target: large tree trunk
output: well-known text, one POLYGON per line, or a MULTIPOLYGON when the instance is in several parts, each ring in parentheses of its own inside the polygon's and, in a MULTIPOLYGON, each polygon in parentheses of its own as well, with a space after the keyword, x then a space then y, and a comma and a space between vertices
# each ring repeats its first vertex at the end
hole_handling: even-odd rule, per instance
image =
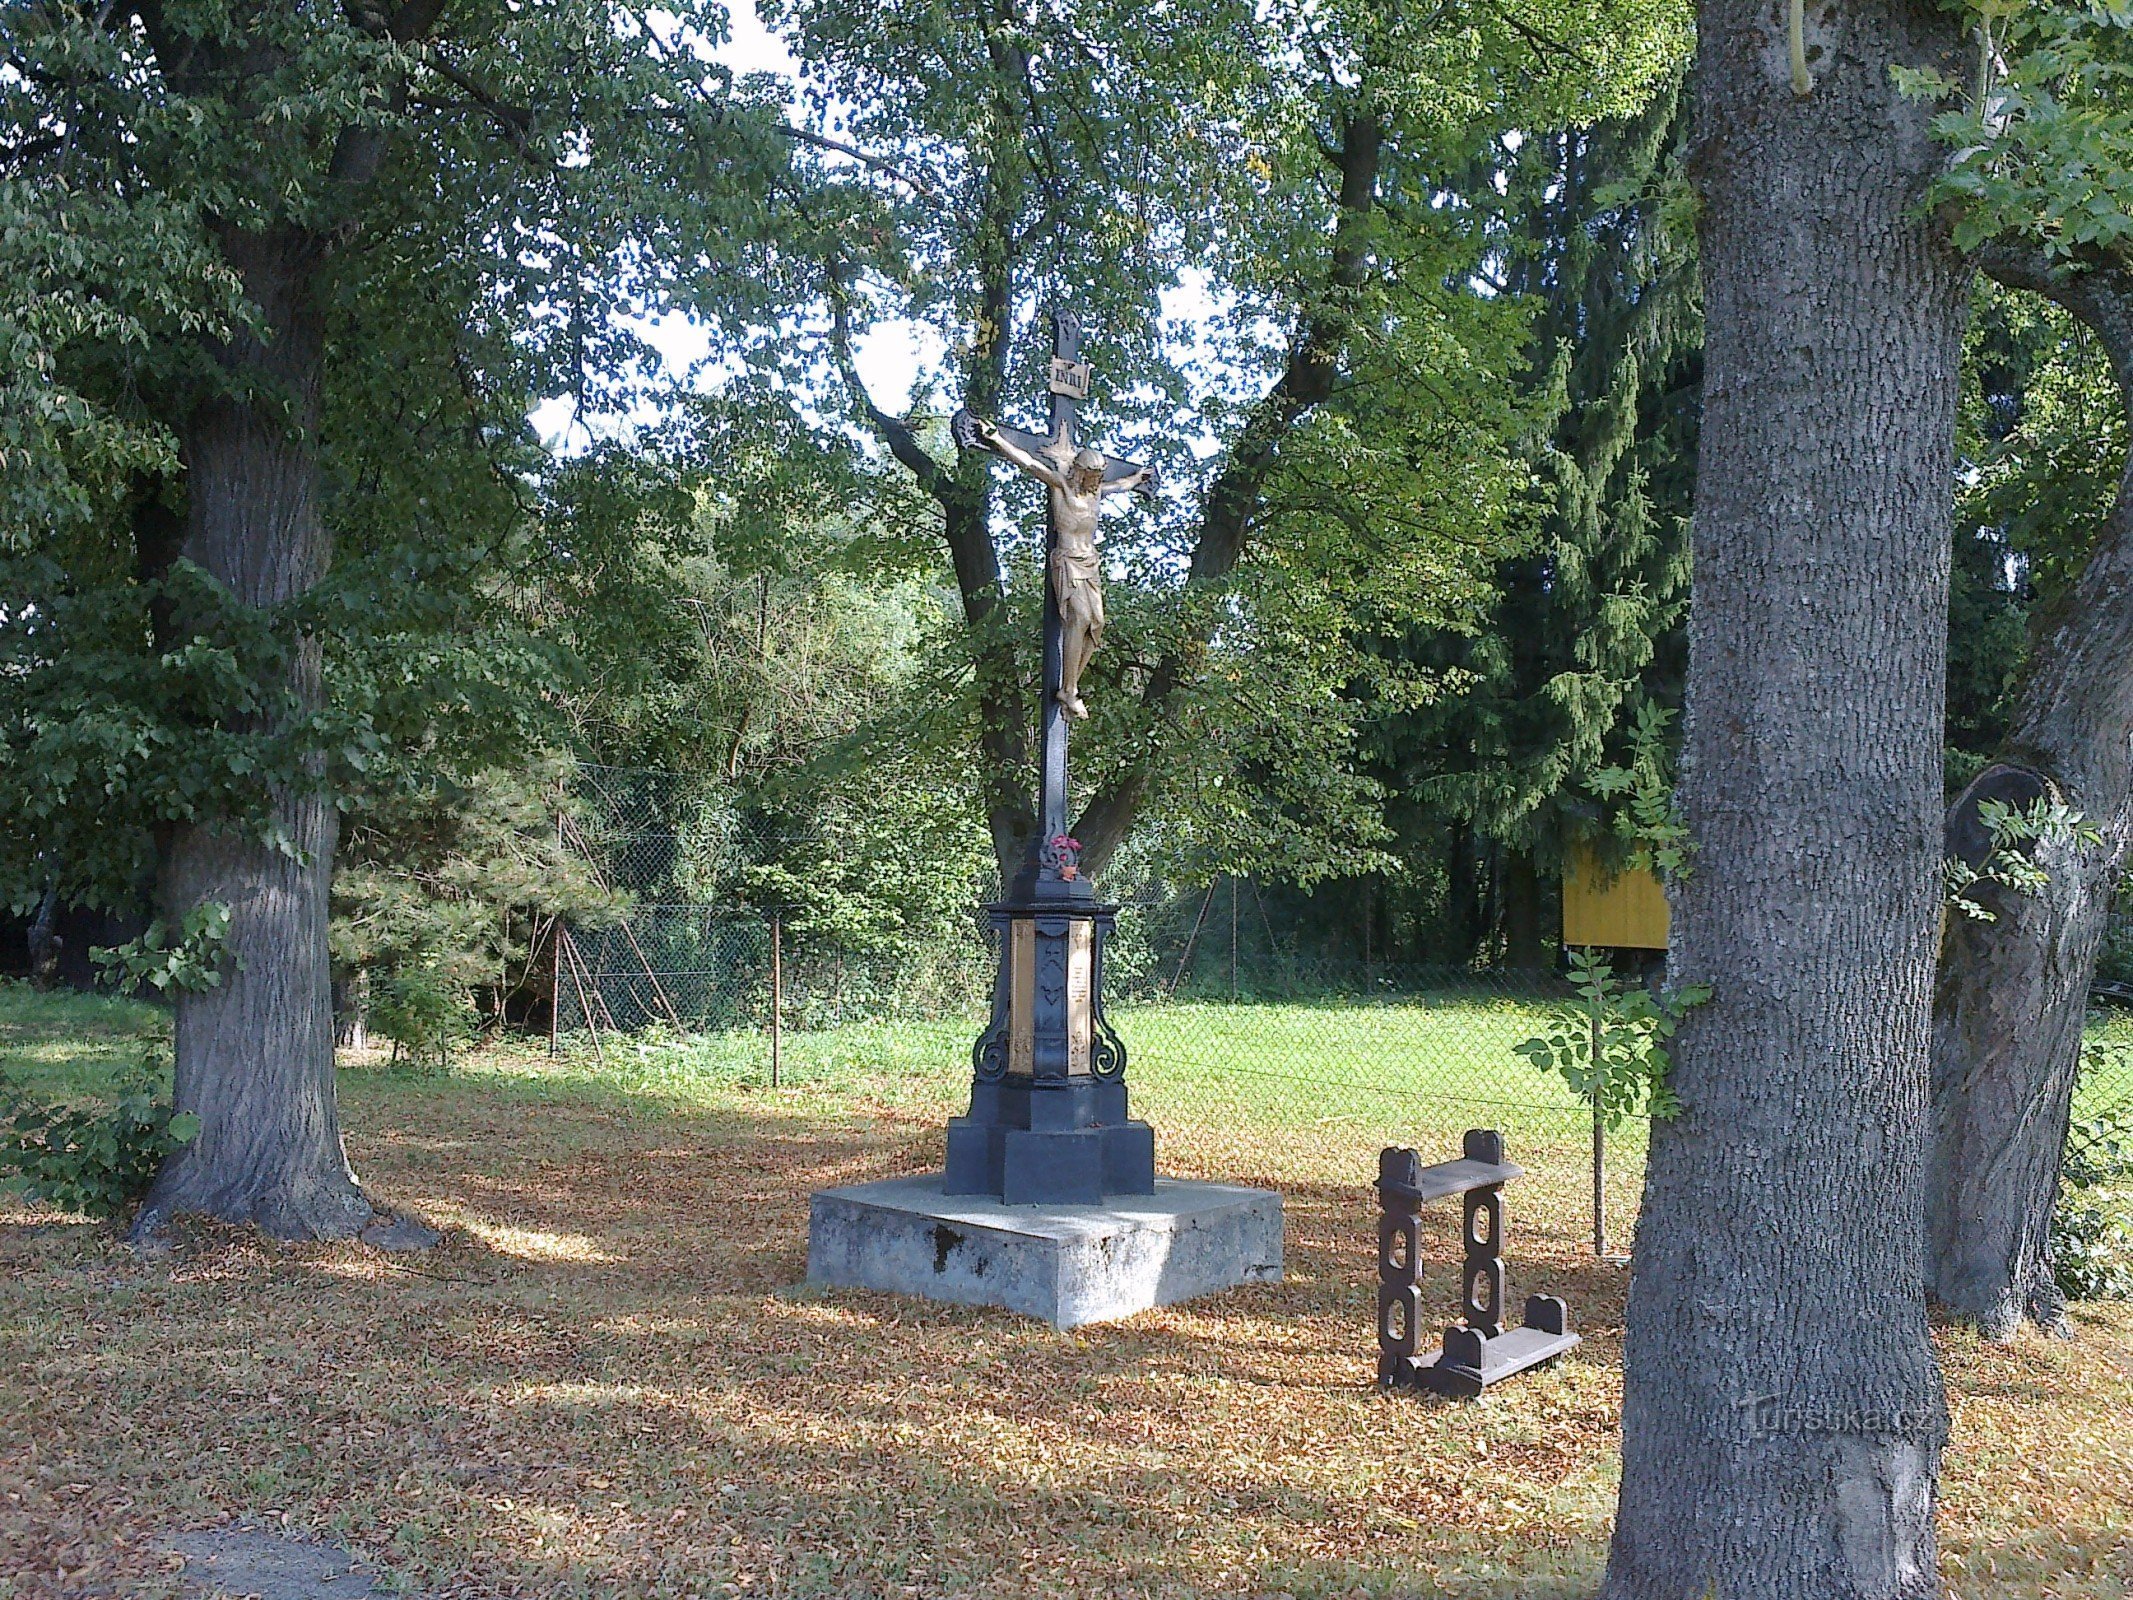
MULTIPOLYGON (((338 821, 332 799, 314 784, 276 788, 270 816, 284 846, 213 818, 176 830, 164 863, 161 900, 172 920, 205 901, 227 903, 232 914, 220 986, 176 998, 175 1105, 201 1117, 201 1131, 159 1173, 138 1226, 151 1231, 177 1212, 201 1212, 286 1237, 352 1237, 372 1216, 343 1152, 335 1090, 327 907, 338 821)), ((231 229, 222 241, 268 331, 264 340, 242 335, 221 353, 229 387, 194 411, 181 433, 189 506, 184 555, 223 585, 238 604, 265 611, 311 590, 326 572, 330 543, 320 515, 316 436, 321 334, 311 288, 316 251, 303 235, 250 235, 231 229)), ((284 669, 294 716, 316 709, 323 699, 318 642, 291 639, 284 669)))
POLYGON ((59 893, 56 881, 46 891, 28 928, 26 939, 29 962, 29 975, 33 986, 41 990, 51 988, 58 975, 60 943, 56 930, 59 893))
MULTIPOLYGON (((1205 493, 1185 582, 1188 597, 1216 594, 1236 570, 1248 547, 1253 521, 1289 437, 1335 390, 1348 335, 1353 298, 1373 272, 1372 229, 1381 166, 1386 158, 1386 125, 1375 109, 1355 108, 1340 117, 1338 147, 1324 152, 1339 174, 1338 202, 1327 275, 1320 298, 1303 319, 1282 375, 1246 414, 1243 428, 1205 493)), ((1089 800, 1073 825, 1083 871, 1098 878, 1122 844, 1151 796, 1156 742, 1152 736, 1143 742, 1143 754, 1089 800)), ((1140 693, 1141 712, 1157 723, 1169 715, 1176 695, 1199 676, 1220 611, 1209 605, 1151 667, 1140 693)))
MULTIPOLYGON (((1935 1135, 1927 1210, 1930 1291, 1993 1338, 2013 1335, 2025 1315, 2055 1332, 2066 1328, 2047 1250, 2077 1074, 2088 991, 2133 824, 2133 463, 2129 463, 2095 549, 2081 576, 2041 622, 2001 760, 1950 808, 1950 835, 1974 834, 1976 798, 1998 792, 2017 802, 2042 793, 2061 799, 2103 832, 2100 845, 2046 844, 2037 855, 2050 880, 2036 896, 1992 893, 1993 922, 1951 917, 1936 994, 1933 1080, 1935 1135)), ((2051 295, 2087 324, 2110 354, 2123 392, 2133 396, 2133 279, 2109 267, 2069 277, 2039 258, 1998 248, 1983 263, 2002 283, 2051 295)))
MULTIPOLYGON (((1988 1337, 2010 1338, 2026 1315, 2054 1332, 2067 1328, 2048 1256, 2049 1232, 2079 1066, 2088 991, 2128 833, 2129 813, 2122 771, 2115 801, 2099 814, 2078 798, 2096 785, 2065 780, 2093 764, 2069 749, 2035 752, 2020 767, 1994 766, 1985 778, 2020 777, 2030 789, 2058 793, 2105 829, 2104 848, 2050 847, 2035 852, 2050 881, 2036 896, 1986 891, 1994 922, 1950 916, 1935 999, 1933 1051, 1934 1130, 1926 1217, 1931 1293, 1948 1309, 1974 1320, 1988 1337)), ((2124 767, 2123 735, 2115 764, 2124 767)))
POLYGON ((1679 1035, 1673 1080, 1686 1109, 1653 1131, 1627 1319, 1622 1488, 1605 1594, 1617 1600, 1921 1599, 1938 1593, 1933 1515, 1946 1412, 1926 1321, 1922 1227, 1930 1006, 1939 913, 1941 738, 1953 439, 1968 272, 1918 212, 1925 185, 1945 160, 1922 106, 1902 99, 1889 77, 1895 63, 1958 71, 1959 19, 1926 0, 1870 0, 1811 12, 1807 43, 1821 80, 1803 97, 1789 85, 1785 8, 1768 0, 1705 0, 1699 11, 1696 157, 1708 330, 1693 544, 1695 589, 1680 799, 1698 854, 1674 901, 1674 978, 1713 987, 1679 1035))
MULTIPOLYGON (((1479 949, 1489 929, 1484 907, 1484 882, 1477 856, 1477 843, 1471 827, 1460 819, 1449 823, 1449 847, 1446 857, 1446 922, 1455 946, 1455 959, 1462 963, 1471 960, 1479 949)), ((1441 953, 1432 951, 1432 960, 1441 953)))

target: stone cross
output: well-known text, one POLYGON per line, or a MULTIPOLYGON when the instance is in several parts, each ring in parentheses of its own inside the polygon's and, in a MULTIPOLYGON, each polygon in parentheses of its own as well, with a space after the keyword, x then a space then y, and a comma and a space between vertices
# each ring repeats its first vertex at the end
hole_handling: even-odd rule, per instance
POLYGON ((986 1195, 1008 1204, 1100 1204, 1107 1195, 1155 1193, 1153 1130, 1128 1112, 1125 1047, 1104 1016, 1103 953, 1118 907, 1097 902, 1068 838, 1068 719, 1083 715, 1079 678, 1102 634, 1103 610, 1096 542, 1101 501, 1107 494, 1152 487, 1152 471, 1084 449, 1075 436, 1076 406, 1089 392, 1090 368, 1079 359, 1079 324, 1071 315, 1054 313, 1048 435, 1027 433, 958 411, 953 434, 963 448, 989 450, 1048 486, 1041 788, 1037 847, 988 913, 1000 951, 991 1018, 974 1046, 970 1112, 949 1122, 942 1190, 946 1195, 986 1195))

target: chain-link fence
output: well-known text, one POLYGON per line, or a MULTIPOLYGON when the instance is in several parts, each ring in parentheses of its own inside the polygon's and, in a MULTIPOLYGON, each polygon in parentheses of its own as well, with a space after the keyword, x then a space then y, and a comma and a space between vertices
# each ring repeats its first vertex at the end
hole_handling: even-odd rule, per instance
POLYGON ((2079 1158, 2109 1143, 2123 1144, 2133 1139, 2133 1013, 2115 1007, 2092 1014, 2090 1037, 2086 1040, 2073 1104, 2068 1147, 2069 1156, 2079 1158))
POLYGON ((901 1018, 913 1020, 976 1014, 991 986, 990 956, 976 937, 926 951, 829 949, 790 934, 780 913, 724 912, 706 905, 639 905, 612 925, 563 929, 559 937, 556 1012, 561 1032, 632 1032, 660 1025, 684 1032, 769 1031, 774 1011, 780 1027, 804 1031, 901 1018))
MULTIPOLYGON (((1595 1250, 1624 1245, 1639 1196, 1647 1129, 1635 1120, 1599 1138, 1588 1105, 1519 1050, 1563 1020, 1574 998, 1557 975, 1242 955, 1215 945, 1195 956, 1141 959, 1109 984, 1108 1011, 1127 1047, 1134 1108, 1158 1127, 1168 1171, 1284 1187, 1355 1184, 1387 1143, 1451 1152, 1465 1127, 1496 1127, 1548 1192, 1551 1207, 1589 1217, 1595 1250)), ((994 970, 989 938, 976 928, 925 958, 818 949, 788 935, 778 914, 723 915, 703 907, 650 905, 610 928, 564 932, 559 948, 558 1027, 591 1040, 651 1030, 694 1040, 702 1059, 736 1078, 811 1092, 828 1105, 893 1107, 940 1120, 960 1110, 970 1082, 970 1050, 985 1022, 994 970)), ((2133 1013, 2105 1008, 2095 1013, 2075 1099, 2069 1156, 2125 1146, 2133 1133, 2133 1013)))
MULTIPOLYGON (((1574 999, 1560 976, 1324 958, 1294 948, 1249 885, 1225 885, 1126 907, 1105 963, 1107 1012, 1127 1046, 1134 1108, 1158 1126, 1169 1170, 1279 1185, 1354 1184, 1387 1143, 1453 1151, 1465 1127, 1498 1127, 1518 1158, 1591 1213, 1595 1248, 1625 1241, 1641 1180, 1646 1130, 1634 1121, 1602 1138, 1587 1104, 1519 1049, 1563 1021, 1574 999)), ((960 1109, 970 1081, 970 1050, 986 1018, 995 970, 991 932, 978 913, 871 947, 829 937, 805 911, 720 908, 668 900, 764 847, 730 818, 689 817, 668 775, 603 768, 587 772, 589 803, 565 827, 611 883, 641 897, 611 925, 559 928, 554 944, 554 1017, 559 1036, 601 1041, 648 1034, 686 1043, 698 1068, 818 1095, 825 1104, 888 1106, 942 1119, 960 1109)), ((2075 1107, 2071 1152, 2133 1131, 2133 1010, 2104 1006, 2093 1020, 2075 1107)))
MULTIPOLYGON (((1584 1206, 1600 1151, 1587 1106, 1518 1051, 1565 1015, 1571 990, 1556 976, 1247 955, 1213 947, 1202 953, 1145 952, 1107 983, 1107 1011, 1127 1047, 1134 1108, 1158 1126, 1168 1171, 1280 1185, 1355 1184, 1387 1143, 1454 1153, 1465 1127, 1502 1129, 1517 1159, 1550 1169, 1584 1206)), ((990 936, 976 930, 927 957, 818 949, 791 935, 778 914, 721 915, 702 907, 640 906, 615 927, 565 931, 559 943, 558 1030, 591 1041, 648 1030, 692 1040, 701 1061, 741 1078, 819 1094, 827 1103, 885 1105, 943 1118, 959 1110, 970 1081, 970 1051, 985 1021, 994 973, 990 936)), ((1605 1158, 1603 1196, 1618 1219, 1629 1213, 1641 1172, 1642 1130, 1617 1136, 1605 1158)))

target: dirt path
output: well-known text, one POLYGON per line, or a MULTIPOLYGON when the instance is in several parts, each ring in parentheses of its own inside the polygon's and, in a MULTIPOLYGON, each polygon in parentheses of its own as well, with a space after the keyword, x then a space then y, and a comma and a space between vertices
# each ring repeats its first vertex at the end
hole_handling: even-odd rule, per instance
POLYGON ((185 1594, 198 1600, 220 1600, 224 1597, 255 1597, 259 1600, 354 1600, 397 1593, 375 1581, 370 1569, 342 1549, 254 1530, 222 1529, 171 1536, 166 1547, 186 1560, 182 1576, 185 1594))

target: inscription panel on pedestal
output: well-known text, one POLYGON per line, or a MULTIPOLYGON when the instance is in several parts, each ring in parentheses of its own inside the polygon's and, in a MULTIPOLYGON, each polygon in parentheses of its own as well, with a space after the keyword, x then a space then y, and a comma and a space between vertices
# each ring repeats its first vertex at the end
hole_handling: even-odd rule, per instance
POLYGON ((1070 1074, 1088 1074, 1091 1070, 1093 935, 1093 922, 1076 918, 1069 924, 1067 959, 1068 1070, 1070 1074))
POLYGON ((1010 986, 1009 1073, 1025 1077, 1032 1075, 1034 1058, 1035 923, 1029 918, 1016 918, 1010 922, 1011 959, 1010 986))

